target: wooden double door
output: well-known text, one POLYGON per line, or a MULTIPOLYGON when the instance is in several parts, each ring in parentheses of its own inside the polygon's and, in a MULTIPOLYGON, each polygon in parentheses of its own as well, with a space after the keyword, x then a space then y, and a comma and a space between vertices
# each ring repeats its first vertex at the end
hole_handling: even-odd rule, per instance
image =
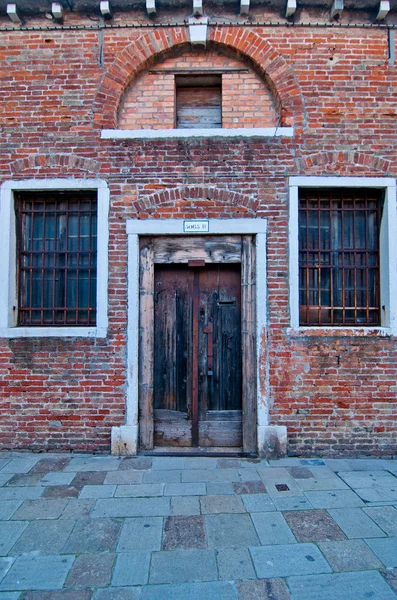
POLYGON ((242 447, 242 358, 241 335, 241 264, 201 264, 196 260, 187 265, 159 265, 155 267, 154 278, 154 416, 154 444, 158 446, 198 447, 242 447))
POLYGON ((255 251, 252 236, 221 236, 141 237, 140 242, 140 291, 139 304, 140 326, 139 349, 139 412, 140 448, 144 451, 157 447, 173 449, 180 448, 226 449, 237 448, 247 452, 256 452, 256 356, 255 333, 255 251))

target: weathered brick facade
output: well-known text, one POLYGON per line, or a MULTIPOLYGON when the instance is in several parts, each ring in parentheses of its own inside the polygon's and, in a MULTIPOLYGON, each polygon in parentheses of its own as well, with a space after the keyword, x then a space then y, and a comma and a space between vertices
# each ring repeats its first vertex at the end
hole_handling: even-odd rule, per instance
MULTIPOLYGON (((397 353, 396 332, 386 328, 380 333, 349 329, 304 331, 291 328, 289 298, 288 184, 290 176, 397 177, 397 87, 396 66, 390 58, 388 29, 376 25, 368 12, 348 14, 334 27, 327 13, 303 13, 299 25, 255 25, 276 18, 259 7, 250 24, 238 25, 239 17, 233 25, 209 25, 207 49, 191 47, 188 26, 116 28, 124 24, 152 24, 142 11, 118 13, 105 29, 99 29, 83 14, 66 14, 64 26, 49 27, 44 17, 30 17, 22 30, 1 16, 0 181, 54 178, 101 178, 110 188, 108 330, 106 338, 21 337, 0 339, 0 448, 109 452, 111 427, 125 423, 127 331, 127 219, 218 218, 267 218, 267 326, 259 339, 261 383, 270 409, 270 425, 287 426, 290 455, 392 455, 397 449, 396 407, 397 353), (222 98, 225 127, 294 127, 292 137, 169 139, 101 139, 101 129, 173 128, 175 90, 168 74, 155 74, 155 68, 186 67, 245 67, 247 72, 225 78, 222 98), (347 28, 349 22, 368 25, 347 28), (314 25, 323 20, 327 26, 314 25)), ((161 21, 171 23, 187 17, 165 12, 161 21)), ((397 264, 389 265, 395 278, 397 264)))

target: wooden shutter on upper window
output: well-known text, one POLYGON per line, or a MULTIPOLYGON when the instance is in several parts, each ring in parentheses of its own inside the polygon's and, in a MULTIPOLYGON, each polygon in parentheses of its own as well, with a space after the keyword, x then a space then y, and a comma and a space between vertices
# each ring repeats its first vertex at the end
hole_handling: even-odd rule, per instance
POLYGON ((222 105, 221 88, 221 75, 188 75, 186 76, 175 76, 176 90, 176 128, 221 128, 222 124, 221 105, 222 105))

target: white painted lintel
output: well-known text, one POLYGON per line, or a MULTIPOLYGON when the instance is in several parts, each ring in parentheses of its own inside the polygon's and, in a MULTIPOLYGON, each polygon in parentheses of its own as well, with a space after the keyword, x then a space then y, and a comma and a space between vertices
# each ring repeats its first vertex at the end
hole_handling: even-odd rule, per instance
POLYGON ((207 138, 261 138, 284 137, 292 137, 294 134, 294 127, 275 127, 273 128, 256 128, 204 129, 143 129, 137 130, 103 129, 101 132, 101 139, 111 139, 118 140, 128 139, 151 140, 184 139, 207 138))

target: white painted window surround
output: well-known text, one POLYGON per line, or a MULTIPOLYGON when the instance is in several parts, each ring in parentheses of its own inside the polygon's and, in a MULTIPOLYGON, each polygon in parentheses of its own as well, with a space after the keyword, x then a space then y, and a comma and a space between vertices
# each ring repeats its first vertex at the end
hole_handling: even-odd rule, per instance
POLYGON ((224 129, 220 128, 212 129, 145 129, 135 130, 103 129, 101 132, 101 139, 130 139, 153 140, 181 139, 204 138, 258 138, 285 137, 292 137, 294 134, 294 127, 273 127, 271 128, 236 128, 224 129))
POLYGON ((304 176, 289 178, 289 264, 290 286, 290 333, 296 333, 304 335, 314 335, 328 333, 332 335, 377 335, 382 336, 397 335, 397 225, 396 180, 391 178, 373 177, 329 177, 304 176), (365 327, 299 326, 299 259, 298 220, 299 188, 326 188, 330 189, 339 187, 350 188, 371 188, 384 189, 385 197, 380 230, 380 247, 381 327, 365 327))
POLYGON ((100 179, 48 179, 13 180, 2 183, 0 191, 0 337, 6 338, 29 337, 85 337, 102 338, 106 337, 108 322, 108 231, 109 191, 107 183, 100 179), (24 191, 57 190, 93 190, 97 192, 98 207, 97 252, 97 323, 95 327, 20 327, 16 326, 17 312, 16 235, 15 222, 14 191, 24 191))

